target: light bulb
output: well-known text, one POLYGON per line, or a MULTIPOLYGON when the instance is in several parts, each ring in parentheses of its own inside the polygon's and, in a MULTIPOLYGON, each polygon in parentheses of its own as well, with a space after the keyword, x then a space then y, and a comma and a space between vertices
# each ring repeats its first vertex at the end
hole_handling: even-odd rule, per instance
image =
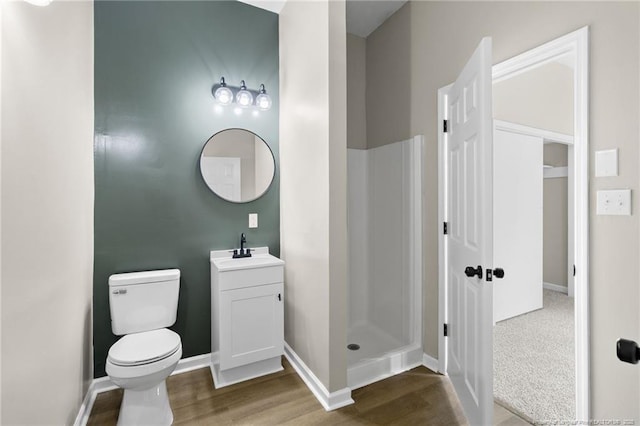
POLYGON ((220 83, 220 87, 215 91, 214 96, 219 103, 223 105, 229 105, 233 100, 233 93, 230 89, 226 87, 226 83, 225 82, 224 77, 221 77, 220 83))
POLYGON ((270 109, 272 105, 272 101, 270 97, 266 92, 264 84, 261 84, 260 89, 260 93, 256 98, 256 103, 257 107, 261 110, 268 110, 270 109))
POLYGON ((218 102, 223 105, 227 105, 231 103, 233 99, 233 94, 230 89, 229 89, 225 87, 221 87, 217 89, 215 93, 215 97, 218 102))
POLYGON ((242 80, 241 83, 241 87, 239 92, 237 93, 236 98, 236 102, 242 107, 249 107, 253 102, 253 95, 247 90, 246 85, 244 80, 242 80))

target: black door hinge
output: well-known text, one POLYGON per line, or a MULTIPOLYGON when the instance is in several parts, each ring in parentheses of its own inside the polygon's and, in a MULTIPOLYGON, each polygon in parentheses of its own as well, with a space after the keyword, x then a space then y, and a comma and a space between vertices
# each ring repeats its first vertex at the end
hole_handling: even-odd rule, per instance
POLYGON ((448 235, 448 222, 444 222, 443 225, 443 231, 444 235, 448 235))
POLYGON ((574 263, 573 268, 573 275, 575 278, 576 274, 576 267, 574 263))
POLYGON ((445 337, 448 337, 448 324, 445 323, 443 328, 443 332, 445 337))
POLYGON ((443 132, 446 133, 448 132, 448 120, 443 120, 443 132))

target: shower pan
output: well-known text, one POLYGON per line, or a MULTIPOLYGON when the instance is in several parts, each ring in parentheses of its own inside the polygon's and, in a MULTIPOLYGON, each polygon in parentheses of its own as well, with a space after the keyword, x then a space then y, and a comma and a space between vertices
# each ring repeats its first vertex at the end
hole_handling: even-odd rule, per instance
POLYGON ((365 150, 348 149, 348 229, 349 251, 349 323, 347 348, 348 356, 348 387, 355 389, 422 364, 422 192, 423 136, 416 136, 411 139, 365 150))

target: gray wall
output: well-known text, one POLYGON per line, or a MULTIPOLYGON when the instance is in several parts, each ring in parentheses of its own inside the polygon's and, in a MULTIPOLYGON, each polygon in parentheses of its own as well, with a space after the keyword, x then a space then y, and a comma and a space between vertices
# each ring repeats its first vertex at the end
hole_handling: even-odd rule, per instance
POLYGON ((93 255, 93 102, 94 69, 93 62, 93 2, 54 2, 45 8, 21 2, 4 2, 1 6, 1 129, 1 259, 2 303, 1 307, 2 365, 1 398, 2 412, 0 423, 4 425, 73 424, 92 376, 91 343, 91 306, 93 255))
MULTIPOLYGON (((373 148, 387 144, 408 139, 412 136, 411 131, 411 112, 414 89, 411 84, 413 58, 412 57, 411 23, 409 19, 409 6, 405 5, 393 15, 382 25, 367 37, 366 50, 366 96, 367 148, 373 148)), ((436 102, 424 98, 424 102, 436 102)), ((428 76, 422 75, 423 81, 428 76)), ((419 53, 424 56, 424 51, 419 53)))
POLYGON ((347 112, 347 57, 344 0, 333 1, 303 2, 291 1, 286 3, 280 15, 280 52, 282 111, 280 124, 282 177, 281 192, 281 227, 282 257, 285 261, 285 340, 331 393, 346 387, 347 279, 347 202, 346 198, 347 112))
MULTIPOLYGON (((620 147, 620 177, 601 179, 590 178, 591 212, 595 211, 595 190, 609 188, 631 188, 634 192, 640 190, 639 161, 639 106, 640 80, 639 53, 640 4, 636 2, 409 2, 367 39, 367 86, 368 94, 388 80, 395 89, 386 102, 375 102, 367 95, 367 129, 368 147, 405 139, 414 134, 426 134, 426 150, 425 189, 428 202, 425 212, 425 320, 424 345, 426 353, 435 357, 438 352, 438 332, 437 237, 440 227, 437 221, 437 90, 453 81, 483 36, 493 36, 494 62, 499 62, 586 25, 590 25, 590 151, 620 147)), ((638 402, 640 398, 640 368, 619 362, 615 355, 615 342, 620 336, 640 339, 640 272, 637 261, 640 256, 638 214, 627 217, 590 216, 591 388, 593 416, 597 418, 640 418, 638 402)), ((638 212, 640 197, 633 197, 632 211, 638 212)))
POLYGON ((234 1, 198 2, 108 2, 95 3, 95 254, 94 277, 94 347, 95 377, 103 376, 108 348, 118 339, 111 332, 107 287, 109 275, 123 272, 170 268, 179 268, 182 272, 177 321, 172 328, 182 336, 183 358, 210 352, 210 303, 209 250, 237 247, 240 233, 246 232, 249 246, 269 246, 273 254, 279 255, 279 177, 262 198, 247 204, 235 204, 222 200, 208 190, 200 175, 198 165, 201 148, 213 134, 225 128, 246 128, 263 137, 278 158, 279 67, 278 62, 278 18, 275 14, 234 1), (263 82, 274 101, 272 109, 256 117, 249 114, 235 115, 231 107, 215 112, 211 89, 222 75, 230 85, 238 85, 242 78, 254 90, 263 82), (259 213, 259 229, 247 229, 249 212, 259 213))
POLYGON ((366 39, 351 34, 347 34, 347 147, 355 149, 367 149, 366 120, 366 39))
POLYGON ((552 62, 541 66, 497 83, 493 84, 493 117, 497 119, 570 135, 573 134, 573 69, 557 62, 552 62))

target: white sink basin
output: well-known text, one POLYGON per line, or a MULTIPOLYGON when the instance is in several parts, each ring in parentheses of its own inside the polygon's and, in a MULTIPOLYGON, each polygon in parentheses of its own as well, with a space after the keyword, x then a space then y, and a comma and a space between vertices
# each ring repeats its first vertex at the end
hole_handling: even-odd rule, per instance
POLYGON ((252 253, 251 257, 233 259, 228 251, 225 257, 214 257, 212 254, 211 261, 212 264, 219 272, 243 269, 249 269, 274 266, 283 265, 284 261, 267 253, 252 253))

